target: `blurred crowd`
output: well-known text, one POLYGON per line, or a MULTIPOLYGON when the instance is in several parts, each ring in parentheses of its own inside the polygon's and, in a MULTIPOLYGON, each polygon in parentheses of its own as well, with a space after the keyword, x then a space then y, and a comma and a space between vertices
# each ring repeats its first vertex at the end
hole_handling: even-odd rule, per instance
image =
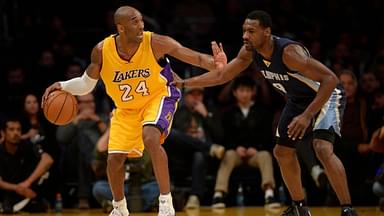
MULTIPOLYGON (((113 18, 114 10, 125 2, 113 1, 95 4, 91 1, 41 1, 0 0, 0 97, 2 101, 0 108, 1 132, 0 141, 0 211, 6 212, 24 209, 32 211, 43 211, 54 205, 57 194, 62 194, 65 207, 89 208, 102 206, 105 212, 110 209, 111 195, 106 181, 105 168, 105 155, 110 113, 114 107, 101 82, 91 94, 78 97, 79 111, 73 122, 64 126, 55 126, 46 121, 40 107, 41 97, 46 87, 55 81, 68 79, 82 75, 89 60, 92 47, 108 35, 115 33, 113 18)), ((222 42, 229 60, 233 58, 242 43, 242 23, 246 14, 255 9, 267 10, 274 21, 273 34, 291 38, 304 44, 309 50, 313 57, 321 61, 337 74, 346 91, 347 105, 343 118, 342 137, 334 146, 335 152, 345 165, 353 205, 380 205, 384 208, 384 160, 383 156, 384 134, 381 130, 384 122, 384 18, 381 14, 384 8, 384 2, 379 0, 365 1, 326 0, 321 2, 288 0, 271 1, 264 0, 203 0, 146 0, 128 2, 143 13, 146 30, 171 36, 186 46, 210 54, 210 40, 222 42)), ((199 88, 185 89, 175 118, 172 132, 164 145, 168 154, 170 171, 176 208, 197 208, 201 205, 211 205, 218 208, 239 204, 235 198, 240 189, 244 196, 244 205, 255 205, 284 204, 289 202, 277 165, 272 153, 276 123, 286 99, 272 89, 258 72, 251 66, 244 71, 241 76, 224 85, 205 89, 199 88)), ((126 191, 132 210, 154 211, 158 191, 150 165, 150 159, 145 157, 141 160, 127 161, 126 191)), ((324 171, 314 155, 312 147, 304 142, 297 147, 302 169, 304 186, 309 198, 309 205, 338 205, 336 197, 325 176, 324 171)), ((205 71, 170 58, 173 70, 181 77, 195 76, 205 71)))

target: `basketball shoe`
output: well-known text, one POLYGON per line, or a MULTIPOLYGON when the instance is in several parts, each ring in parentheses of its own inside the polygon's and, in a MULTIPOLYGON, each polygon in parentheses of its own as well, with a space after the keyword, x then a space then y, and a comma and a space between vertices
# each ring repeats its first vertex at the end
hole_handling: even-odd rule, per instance
POLYGON ((294 205, 289 206, 282 214, 281 216, 311 216, 310 212, 308 207, 304 206, 301 206, 293 204, 294 205))
POLYGON ((341 212, 341 216, 357 216, 357 214, 355 210, 353 208, 349 207, 343 207, 341 212))
POLYGON ((109 215, 110 216, 129 216, 129 212, 127 208, 127 205, 125 197, 124 199, 117 202, 113 201, 115 200, 112 201, 113 209, 109 215))
POLYGON ((171 197, 170 193, 167 195, 160 195, 159 200, 159 209, 158 216, 175 216, 175 212, 172 201, 172 197, 171 197))

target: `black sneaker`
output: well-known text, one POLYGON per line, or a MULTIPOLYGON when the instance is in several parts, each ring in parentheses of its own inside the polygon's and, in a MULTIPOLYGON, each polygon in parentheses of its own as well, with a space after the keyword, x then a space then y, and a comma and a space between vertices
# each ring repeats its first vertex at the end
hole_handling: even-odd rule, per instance
POLYGON ((224 208, 226 207, 225 202, 224 196, 216 196, 213 198, 212 207, 213 208, 224 208))
POLYGON ((305 206, 291 205, 283 212, 281 216, 311 216, 310 212, 308 207, 305 206))
POLYGON ((281 207, 281 203, 276 200, 273 196, 270 196, 265 199, 265 203, 264 207, 267 208, 279 208, 281 207))
POLYGON ((350 207, 343 207, 341 212, 341 216, 358 216, 358 215, 354 209, 350 207))

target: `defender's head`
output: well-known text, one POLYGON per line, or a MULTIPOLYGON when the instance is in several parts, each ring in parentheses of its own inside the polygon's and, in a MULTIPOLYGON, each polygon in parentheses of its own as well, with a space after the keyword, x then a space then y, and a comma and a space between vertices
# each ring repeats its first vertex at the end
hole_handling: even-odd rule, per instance
POLYGON ((243 24, 243 41, 246 49, 249 50, 261 48, 267 40, 269 40, 271 35, 272 21, 270 15, 264 11, 259 10, 255 10, 255 11, 250 12, 247 16, 243 24))

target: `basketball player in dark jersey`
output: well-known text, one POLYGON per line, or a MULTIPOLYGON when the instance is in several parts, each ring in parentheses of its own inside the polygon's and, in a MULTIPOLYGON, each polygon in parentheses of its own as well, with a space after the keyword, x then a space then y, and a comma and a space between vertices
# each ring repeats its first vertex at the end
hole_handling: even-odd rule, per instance
MULTIPOLYGON (((271 30, 272 22, 269 14, 263 11, 253 11, 246 18, 243 25, 243 38, 244 44, 236 57, 221 70, 211 71, 202 75, 184 80, 179 80, 174 83, 179 86, 192 87, 198 86, 205 87, 222 84, 230 80, 243 71, 254 62, 265 78, 281 93, 287 96, 287 102, 281 116, 276 133, 277 143, 274 149, 274 154, 279 164, 284 181, 287 186, 293 201, 293 205, 283 212, 282 216, 306 216, 311 214, 304 201, 304 193, 302 188, 300 168, 296 153, 295 144, 299 139, 304 139, 308 136, 313 135, 313 146, 317 156, 324 167, 329 180, 342 206, 341 216, 353 216, 357 215, 352 206, 344 167, 340 160, 333 152, 333 144, 336 138, 340 136, 341 121, 345 104, 345 95, 337 77, 333 72, 321 63, 311 57, 307 49, 297 42, 272 35, 271 30)), ((221 52, 221 46, 215 52, 221 52)))

